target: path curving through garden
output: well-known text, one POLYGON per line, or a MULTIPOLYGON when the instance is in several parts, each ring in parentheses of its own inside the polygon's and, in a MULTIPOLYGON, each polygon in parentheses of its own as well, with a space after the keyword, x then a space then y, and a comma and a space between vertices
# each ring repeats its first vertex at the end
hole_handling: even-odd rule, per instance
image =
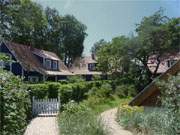
POLYGON ((53 116, 49 117, 37 117, 32 120, 28 126, 26 130, 24 135, 59 135, 59 131, 57 122, 57 118, 56 117, 52 117, 53 116))
POLYGON ((111 109, 106 111, 102 113, 101 113, 100 117, 101 115, 101 119, 102 123, 109 134, 110 135, 133 135, 131 132, 124 129, 117 123, 119 122, 116 122, 116 120, 117 108, 113 108, 115 109, 111 109))

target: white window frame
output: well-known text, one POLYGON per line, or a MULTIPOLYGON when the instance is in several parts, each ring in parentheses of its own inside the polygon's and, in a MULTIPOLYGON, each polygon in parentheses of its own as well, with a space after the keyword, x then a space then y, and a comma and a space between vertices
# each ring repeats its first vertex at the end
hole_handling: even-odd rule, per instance
POLYGON ((39 82, 39 77, 35 76, 28 76, 28 81, 34 83, 34 82, 39 82), (35 81, 34 80, 35 78, 35 81))
POLYGON ((53 61, 52 64, 52 68, 53 70, 57 70, 58 68, 58 61, 53 61))
POLYGON ((47 69, 51 69, 51 60, 49 59, 45 59, 45 66, 47 69), (46 63, 49 62, 49 64, 46 63))
POLYGON ((178 61, 176 60, 168 60, 167 66, 170 67, 175 64, 173 63, 176 63, 178 61))

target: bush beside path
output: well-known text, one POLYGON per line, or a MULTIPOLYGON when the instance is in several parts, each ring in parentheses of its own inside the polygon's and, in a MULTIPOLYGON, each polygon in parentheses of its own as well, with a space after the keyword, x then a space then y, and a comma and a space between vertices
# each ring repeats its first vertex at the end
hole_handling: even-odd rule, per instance
POLYGON ((34 118, 28 126, 24 135, 59 135, 59 131, 57 122, 57 118, 55 117, 37 117, 35 118, 34 118))
POLYGON ((116 122, 116 120, 117 108, 113 108, 115 109, 111 109, 106 111, 102 113, 101 114, 100 116, 105 129, 106 129, 109 134, 110 135, 133 135, 131 132, 124 129, 117 123, 119 122, 116 122))

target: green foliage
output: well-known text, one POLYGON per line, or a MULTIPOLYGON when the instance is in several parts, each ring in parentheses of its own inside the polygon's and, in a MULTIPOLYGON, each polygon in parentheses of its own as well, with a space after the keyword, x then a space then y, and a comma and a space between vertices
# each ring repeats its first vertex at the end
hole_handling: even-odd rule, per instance
POLYGON ((118 120, 121 124, 127 128, 136 132, 137 133, 141 132, 141 133, 149 135, 176 135, 179 133, 180 119, 179 117, 180 113, 180 100, 179 85, 180 81, 180 77, 178 74, 177 76, 171 77, 166 81, 161 81, 158 83, 161 89, 161 101, 162 105, 161 107, 151 108, 150 109, 144 112, 140 112, 133 109, 137 107, 121 106, 120 107, 118 113, 118 120))
POLYGON ((117 86, 115 90, 115 94, 122 98, 128 97, 132 97, 136 95, 136 91, 133 85, 121 85, 117 86))
MULTIPOLYGON (((163 59, 167 54, 177 52, 180 45, 180 34, 179 32, 180 28, 179 26, 180 22, 180 18, 169 18, 163 14, 163 10, 161 9, 152 15, 147 17, 144 17, 141 22, 137 25, 136 32, 136 36, 127 37, 123 36, 116 37, 112 39, 112 41, 105 44, 101 44, 97 46, 98 68, 101 71, 105 73, 110 73, 113 80, 117 78, 130 82, 133 82, 136 87, 138 91, 142 90, 145 86, 151 82, 154 77, 156 77, 159 66, 163 59), (153 55, 155 58, 157 64, 154 71, 150 71, 148 64, 148 59, 153 55)), ((97 44, 92 48, 95 50, 97 44)))
POLYGON ((68 65, 72 64, 75 59, 76 58, 81 56, 83 51, 84 47, 83 43, 86 36, 87 35, 85 31, 87 29, 85 25, 80 22, 72 15, 65 15, 62 19, 63 23, 64 21, 64 25, 61 29, 62 35, 62 40, 64 52, 65 57, 64 57, 66 65, 68 65))
POLYGON ((92 79, 93 81, 97 81, 102 79, 101 75, 93 75, 92 79))
POLYGON ((6 61, 6 62, 10 60, 10 59, 6 54, 2 53, 0 53, 0 61, 6 61))
MULTIPOLYGON (((86 82, 70 83, 66 84, 62 83, 56 83, 48 82, 41 84, 29 84, 28 86, 28 90, 30 90, 30 93, 31 97, 34 96, 37 98, 45 98, 60 97, 61 101, 62 104, 66 103, 72 100, 73 100, 77 102, 83 101, 82 100, 87 98, 88 92, 94 87, 100 88, 102 84, 106 83, 106 81, 94 81, 90 82, 86 82)), ((108 91, 107 88, 106 90, 108 91)))
POLYGON ((69 76, 68 79, 69 84, 70 83, 81 82, 86 81, 81 77, 83 76, 79 76, 78 75, 74 76, 69 76))
POLYGON ((29 93, 27 92, 26 87, 21 81, 21 79, 15 76, 10 73, 0 70, 0 130, 2 134, 3 135, 22 135, 26 127, 27 123, 27 121, 31 115, 30 112, 30 102, 29 93))
POLYGON ((86 36, 86 26, 77 20, 74 16, 70 15, 60 16, 56 9, 52 9, 48 7, 44 10, 42 6, 33 1, 29 0, 14 0, 4 3, 6 2, 0 2, 2 9, 1 7, 0 22, 1 20, 0 27, 0 37, 8 41, 8 40, 19 43, 27 45, 31 45, 34 47, 47 50, 52 51, 62 57, 67 65, 73 62, 74 58, 81 56, 84 48, 83 43, 86 36))
POLYGON ((94 43, 93 47, 91 49, 91 53, 93 54, 97 54, 97 53, 101 48, 102 47, 108 43, 103 39, 99 40, 98 42, 94 43))
POLYGON ((135 117, 137 113, 141 113, 143 112, 143 108, 135 106, 136 107, 132 107, 127 105, 120 105, 119 109, 118 107, 117 120, 127 128, 131 126, 133 126, 137 124, 134 118, 135 117))
POLYGON ((82 104, 78 104, 71 101, 66 105, 64 106, 64 110, 59 116, 59 123, 61 134, 66 135, 105 135, 105 132, 102 125, 101 125, 99 120, 97 120, 97 118, 91 109, 82 104))
POLYGON ((128 63, 128 57, 126 57, 125 52, 126 48, 125 47, 129 39, 124 36, 120 36, 122 37, 117 37, 112 39, 112 42, 102 45, 100 49, 99 48, 97 52, 98 62, 98 66, 99 70, 105 72, 103 73, 111 72, 109 73, 114 73, 115 75, 119 75, 121 73, 125 72, 125 67, 128 63))
POLYGON ((173 131, 173 133, 177 134, 179 133, 180 121, 180 91, 179 92, 180 86, 180 74, 176 75, 178 76, 174 76, 170 77, 167 81, 161 81, 159 84, 161 91, 161 97, 162 106, 165 108, 167 108, 167 118, 171 118, 170 124, 171 126, 171 131, 173 131))

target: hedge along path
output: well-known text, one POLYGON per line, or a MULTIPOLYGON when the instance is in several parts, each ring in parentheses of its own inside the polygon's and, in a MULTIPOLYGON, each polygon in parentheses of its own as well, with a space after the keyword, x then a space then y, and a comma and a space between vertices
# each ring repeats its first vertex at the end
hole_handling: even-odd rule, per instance
POLYGON ((52 116, 50 117, 37 117, 33 119, 27 127, 27 128, 24 135, 59 135, 59 133, 60 135, 57 121, 57 117, 52 116))
POLYGON ((113 108, 115 109, 111 109, 106 111, 102 113, 101 112, 100 118, 101 116, 101 121, 104 126, 105 130, 110 134, 108 135, 133 135, 131 132, 124 129, 117 123, 119 122, 116 122, 116 120, 117 108, 113 108))

